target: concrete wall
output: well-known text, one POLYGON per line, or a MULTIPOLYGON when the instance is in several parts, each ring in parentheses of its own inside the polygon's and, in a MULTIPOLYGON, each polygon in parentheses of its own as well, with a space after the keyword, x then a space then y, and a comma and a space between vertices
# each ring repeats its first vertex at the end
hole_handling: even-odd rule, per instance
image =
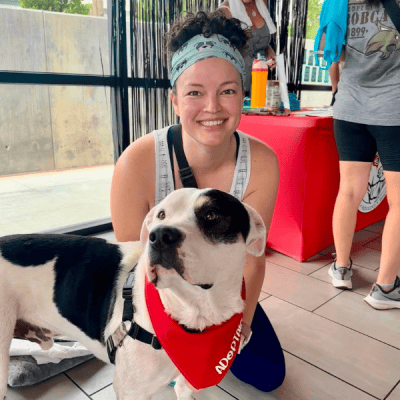
MULTIPOLYGON (((107 164, 113 164, 113 152, 110 103, 110 93, 108 87, 27 85, 16 85, 0 84, 0 175, 107 164)), ((109 75, 109 54, 107 20, 103 18, 10 8, 0 8, 0 70, 19 71, 109 75)))

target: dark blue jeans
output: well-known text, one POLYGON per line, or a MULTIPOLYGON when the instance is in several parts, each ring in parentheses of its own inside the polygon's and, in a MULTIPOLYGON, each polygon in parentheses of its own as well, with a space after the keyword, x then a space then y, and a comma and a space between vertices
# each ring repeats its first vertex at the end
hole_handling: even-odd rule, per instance
POLYGON ((232 373, 240 380, 262 391, 267 392, 271 391, 279 387, 283 382, 285 375, 285 361, 283 352, 280 343, 274 330, 267 316, 258 302, 251 327, 253 333, 251 339, 240 354, 238 354, 231 368, 232 373))

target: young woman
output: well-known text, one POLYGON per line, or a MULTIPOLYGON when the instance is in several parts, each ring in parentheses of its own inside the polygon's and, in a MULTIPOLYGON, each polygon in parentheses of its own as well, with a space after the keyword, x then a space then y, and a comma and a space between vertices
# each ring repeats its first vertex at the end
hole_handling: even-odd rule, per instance
MULTIPOLYGON (((400 44, 399 33, 384 8, 380 0, 366 0, 362 2, 353 0, 349 0, 346 44, 341 57, 345 61, 334 106, 334 120, 335 135, 340 161, 340 185, 333 216, 333 231, 337 257, 329 271, 334 286, 345 289, 352 289, 350 255, 358 208, 367 190, 371 166, 377 151, 383 165, 389 208, 382 236, 382 253, 377 280, 370 293, 365 299, 372 307, 379 309, 400 308, 400 281, 397 275, 400 264, 400 86, 400 44)), ((337 63, 330 68, 338 69, 337 63)), ((400 7, 400 0, 396 1, 400 7)))
POLYGON ((257 57, 257 53, 265 54, 267 58, 272 61, 270 68, 275 68, 276 64, 276 56, 274 51, 270 45, 272 35, 276 32, 276 28, 267 9, 265 0, 229 0, 222 3, 220 7, 221 12, 228 18, 236 18, 246 25, 251 28, 252 35, 244 54, 246 77, 244 85, 246 93, 250 92, 251 82, 251 71, 253 60, 257 57))
MULTIPOLYGON (((262 217, 268 230, 270 225, 278 187, 279 171, 277 157, 272 150, 260 142, 236 131, 240 121, 244 95, 244 65, 241 53, 249 37, 236 21, 227 19, 219 13, 209 14, 200 12, 175 23, 170 30, 168 48, 173 54, 171 68, 171 100, 176 113, 180 117, 181 125, 152 132, 131 144, 120 157, 115 168, 111 193, 111 215, 117 241, 139 240, 141 225, 148 211, 172 191, 183 187, 174 152, 169 150, 171 135, 181 135, 184 153, 199 188, 213 188, 228 192, 253 207, 262 217)), ((248 256, 244 271, 247 293, 244 315, 244 337, 251 338, 230 369, 240 379, 264 391, 270 391, 281 385, 285 374, 285 367, 283 353, 273 328, 258 302, 265 271, 265 257, 248 256)))

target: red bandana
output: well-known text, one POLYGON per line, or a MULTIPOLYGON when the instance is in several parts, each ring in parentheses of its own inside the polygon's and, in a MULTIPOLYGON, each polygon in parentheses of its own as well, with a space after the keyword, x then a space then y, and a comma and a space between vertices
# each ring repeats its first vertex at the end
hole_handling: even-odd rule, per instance
MULTIPOLYGON (((153 328, 157 337, 170 358, 181 373, 195 389, 202 389, 219 384, 230 368, 239 349, 241 335, 242 313, 233 315, 230 319, 219 325, 210 327, 199 333, 188 333, 174 320, 166 313, 158 292, 154 285, 150 283, 146 276, 145 289, 146 302, 153 328)), ((245 285, 243 280, 242 293, 242 298, 245 299, 245 285)))

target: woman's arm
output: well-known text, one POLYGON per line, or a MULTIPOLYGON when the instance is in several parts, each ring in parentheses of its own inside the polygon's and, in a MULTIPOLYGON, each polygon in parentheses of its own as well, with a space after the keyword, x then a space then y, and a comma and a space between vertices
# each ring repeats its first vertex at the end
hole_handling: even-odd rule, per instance
MULTIPOLYGON (((251 180, 243 202, 253 207, 259 213, 263 220, 268 234, 271 223, 274 208, 279 184, 279 168, 278 159, 275 153, 269 147, 255 139, 250 138, 251 148, 251 180)), ((249 326, 251 324, 262 287, 265 273, 265 255, 258 257, 247 255, 244 274, 246 285, 246 302, 243 319, 249 326)))
POLYGON ((276 66, 276 55, 274 51, 271 46, 267 46, 265 50, 266 55, 268 60, 271 61, 270 66, 271 69, 274 69, 276 66))
POLYGON ((224 1, 219 7, 219 9, 223 15, 227 18, 231 18, 232 16, 229 8, 229 4, 228 1, 224 1))
POLYGON ((332 86, 332 91, 334 94, 337 90, 337 88, 339 80, 339 62, 335 62, 337 63, 333 63, 329 69, 329 74, 332 86))
POLYGON ((111 189, 111 215, 113 227, 117 241, 122 242, 139 240, 141 228, 144 219, 154 202, 155 180, 154 162, 155 158, 154 151, 154 137, 150 134, 139 139, 130 145, 123 153, 116 164, 112 180, 111 189))

